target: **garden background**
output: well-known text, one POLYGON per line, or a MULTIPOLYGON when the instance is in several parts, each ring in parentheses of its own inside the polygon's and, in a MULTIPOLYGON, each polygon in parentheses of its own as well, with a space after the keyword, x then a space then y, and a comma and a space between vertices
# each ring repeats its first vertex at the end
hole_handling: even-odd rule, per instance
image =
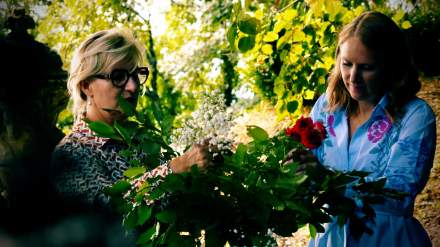
MULTIPOLYGON (((147 50, 145 59, 151 70, 147 86, 160 97, 162 128, 171 143, 172 130, 181 126, 184 120, 197 108, 198 100, 203 92, 219 89, 224 96, 227 105, 233 109, 237 120, 235 128, 238 141, 246 142, 245 125, 258 125, 273 135, 301 115, 307 114, 317 97, 324 92, 327 75, 333 66, 336 35, 341 27, 363 11, 371 9, 381 11, 392 17, 399 26, 408 34, 416 64, 420 70, 423 86, 419 96, 427 101, 436 113, 438 127, 440 120, 440 66, 438 60, 440 56, 440 5, 439 1, 417 0, 380 0, 376 1, 360 0, 267 0, 259 1, 243 0, 237 1, 221 0, 215 1, 199 0, 149 1, 93 0, 39 1, 35 0, 0 2, 0 37, 5 38, 9 33, 7 20, 17 8, 22 8, 35 22, 35 26, 27 31, 38 41, 45 44, 58 54, 62 61, 62 68, 67 72, 74 49, 90 34, 97 31, 114 27, 125 27, 131 29, 147 50)), ((435 161, 427 187, 417 198, 415 215, 428 231, 435 247, 440 245, 440 158, 439 154, 440 138, 438 134, 435 161)), ((67 134, 74 118, 67 108, 58 110, 56 126, 67 134)), ((291 238, 279 239, 279 244, 285 246, 305 246, 308 238, 308 230, 301 230, 291 238)), ((145 93, 140 99, 138 110, 153 112, 154 105, 145 93)), ((25 66, 33 61, 24 61, 25 66)))

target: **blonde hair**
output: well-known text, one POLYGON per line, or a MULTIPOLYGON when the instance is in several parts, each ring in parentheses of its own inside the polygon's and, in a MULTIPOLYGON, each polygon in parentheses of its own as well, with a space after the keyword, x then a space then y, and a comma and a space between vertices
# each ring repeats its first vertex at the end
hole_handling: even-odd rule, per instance
POLYGON ((141 45, 135 38, 132 33, 125 29, 115 28, 116 29, 105 30, 94 33, 81 43, 74 53, 69 72, 69 77, 67 83, 68 91, 73 102, 72 111, 76 121, 85 113, 86 109, 87 96, 81 91, 81 82, 88 82, 92 80, 93 75, 101 73, 107 73, 117 64, 125 64, 134 69, 138 66, 142 65, 143 59, 143 49, 141 45))
POLYGON ((388 93, 390 100, 387 109, 394 118, 404 105, 420 90, 420 83, 418 79, 418 73, 414 65, 407 40, 403 33, 393 20, 380 12, 369 11, 362 14, 356 18, 349 24, 345 26, 339 35, 338 44, 336 51, 335 67, 330 75, 327 89, 328 111, 332 112, 341 107, 345 107, 350 115, 357 110, 357 102, 352 99, 343 82, 340 70, 340 45, 352 37, 356 37, 360 39, 364 45, 379 55, 384 64, 385 77, 384 75, 383 94, 388 93))

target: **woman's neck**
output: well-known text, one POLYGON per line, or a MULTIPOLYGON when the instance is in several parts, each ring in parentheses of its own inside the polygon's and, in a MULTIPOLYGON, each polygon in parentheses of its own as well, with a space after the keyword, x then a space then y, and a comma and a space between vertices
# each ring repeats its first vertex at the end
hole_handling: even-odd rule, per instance
POLYGON ((349 139, 350 141, 352 137, 358 128, 369 119, 372 113, 375 106, 376 105, 365 101, 358 101, 357 107, 355 111, 354 112, 350 114, 348 121, 349 127, 349 139))
POLYGON ((376 105, 377 104, 369 102, 363 101, 358 101, 357 109, 356 110, 353 115, 356 117, 360 117, 362 119, 368 119, 376 105))

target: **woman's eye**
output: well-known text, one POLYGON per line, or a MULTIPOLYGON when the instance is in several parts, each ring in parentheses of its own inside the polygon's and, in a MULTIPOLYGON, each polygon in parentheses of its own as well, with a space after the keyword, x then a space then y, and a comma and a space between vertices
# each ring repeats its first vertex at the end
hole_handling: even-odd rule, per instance
POLYGON ((351 63, 347 62, 343 62, 342 65, 346 67, 352 66, 351 65, 351 63))
POLYGON ((362 68, 365 70, 371 71, 369 70, 373 70, 376 68, 372 65, 368 64, 364 64, 363 66, 362 64, 362 68))

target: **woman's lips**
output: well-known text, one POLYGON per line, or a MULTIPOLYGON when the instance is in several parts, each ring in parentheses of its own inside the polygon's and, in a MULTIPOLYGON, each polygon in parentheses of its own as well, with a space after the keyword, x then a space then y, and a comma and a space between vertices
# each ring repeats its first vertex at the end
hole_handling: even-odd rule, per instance
POLYGON ((364 87, 364 85, 362 84, 349 83, 349 86, 354 89, 358 90, 362 90, 364 87))

